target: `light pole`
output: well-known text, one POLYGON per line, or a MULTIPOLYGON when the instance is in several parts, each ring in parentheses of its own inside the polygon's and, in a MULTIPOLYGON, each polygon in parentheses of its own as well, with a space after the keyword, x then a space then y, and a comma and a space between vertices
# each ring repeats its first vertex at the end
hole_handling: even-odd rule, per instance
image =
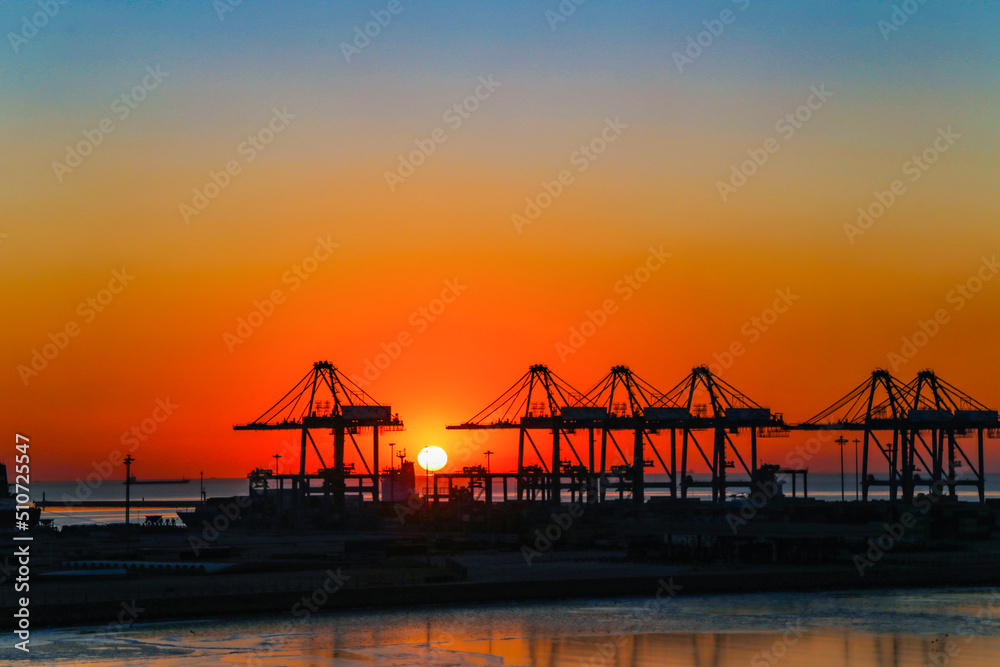
POLYGON ((857 437, 853 441, 855 445, 855 478, 856 486, 856 500, 859 500, 859 465, 858 446, 861 441, 857 437))
POLYGON ((840 446, 841 477, 841 482, 842 502, 846 501, 845 494, 844 467, 844 445, 849 441, 842 435, 834 441, 840 446))
POLYGON ((126 466, 125 495, 125 512, 126 538, 128 534, 128 528, 130 521, 130 492, 131 478, 130 468, 135 459, 131 455, 127 455, 123 461, 126 466))
MULTIPOLYGON (((273 477, 275 478, 276 486, 278 513, 279 518, 278 521, 278 525, 280 525, 280 518, 283 513, 283 502, 284 490, 282 481, 278 478, 280 453, 272 456, 275 460, 275 467, 273 477)), ((294 481, 293 483, 293 489, 294 487, 294 481)))
MULTIPOLYGON (((447 455, 444 450, 439 447, 433 446, 422 448, 417 457, 419 465, 425 468, 426 476, 426 483, 425 492, 429 510, 430 495, 429 488, 430 472, 442 469, 447 463, 447 455)), ((437 488, 435 488, 435 500, 437 495, 437 488)), ((437 482, 434 486, 437 487, 437 482)))
POLYGON ((395 482, 393 473, 394 471, 394 466, 393 459, 396 443, 392 442, 387 444, 390 448, 390 467, 388 476, 389 486, 389 501, 394 502, 394 494, 395 482))
POLYGON ((494 452, 487 450, 484 453, 486 457, 487 467, 487 477, 484 481, 484 492, 488 501, 491 502, 493 481, 491 476, 490 457, 494 452))

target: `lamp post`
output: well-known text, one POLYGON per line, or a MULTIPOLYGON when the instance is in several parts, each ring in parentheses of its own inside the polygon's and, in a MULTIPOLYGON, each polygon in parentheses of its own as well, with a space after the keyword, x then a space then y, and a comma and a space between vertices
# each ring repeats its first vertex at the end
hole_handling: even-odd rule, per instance
POLYGON ((484 453, 486 457, 487 463, 487 471, 488 475, 491 472, 490 467, 490 456, 495 452, 489 451, 491 450, 486 450, 484 453))
POLYGON ((841 484, 842 502, 846 501, 845 494, 844 469, 844 445, 849 441, 842 435, 834 441, 840 446, 841 477, 841 484))
POLYGON ((856 437, 853 441, 855 445, 855 475, 856 497, 856 501, 859 500, 859 465, 858 446, 861 441, 856 437))
POLYGON ((128 535, 128 529, 130 522, 130 488, 132 476, 131 475, 130 468, 135 459, 130 454, 123 459, 126 466, 125 495, 125 511, 126 539, 128 535))
POLYGON ((426 481, 425 494, 428 504, 430 500, 429 483, 431 471, 437 471, 443 468, 447 463, 447 455, 445 451, 439 447, 433 446, 422 448, 417 458, 419 464, 425 469, 426 475, 426 481))
MULTIPOLYGON (((284 490, 282 481, 278 478, 280 454, 271 455, 275 460, 275 467, 273 477, 275 478, 276 486, 278 513, 278 525, 280 525, 280 518, 283 513, 283 500, 284 490)), ((267 483, 265 480, 265 489, 267 489, 267 483)), ((293 490, 295 487, 293 481, 293 490)))
POLYGON ((388 477, 389 485, 389 501, 394 502, 394 495, 395 481, 393 473, 394 469, 393 456, 394 458, 394 448, 397 443, 391 442, 387 444, 390 448, 390 465, 388 477))

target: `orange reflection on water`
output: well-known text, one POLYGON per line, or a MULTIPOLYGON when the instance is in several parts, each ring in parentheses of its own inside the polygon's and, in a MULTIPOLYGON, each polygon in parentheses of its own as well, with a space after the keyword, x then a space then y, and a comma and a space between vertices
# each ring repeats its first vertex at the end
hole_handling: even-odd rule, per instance
POLYGON ((996 665, 1000 656, 1000 638, 989 636, 954 636, 928 637, 892 634, 874 635, 856 633, 841 629, 813 630, 793 627, 782 633, 737 632, 733 633, 664 633, 599 637, 528 637, 451 643, 441 647, 462 653, 485 654, 501 658, 504 664, 537 667, 639 667, 669 665, 700 667, 766 667, 770 665, 808 665, 812 667, 899 667, 937 665, 980 667, 996 665))

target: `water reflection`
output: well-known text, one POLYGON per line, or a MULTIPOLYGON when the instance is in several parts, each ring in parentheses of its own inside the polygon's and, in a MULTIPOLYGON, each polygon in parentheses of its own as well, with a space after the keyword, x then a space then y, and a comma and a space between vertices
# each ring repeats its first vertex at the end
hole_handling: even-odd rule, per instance
MULTIPOLYGON (((970 641, 960 640, 953 645, 954 655, 950 657, 943 648, 949 638, 945 636, 931 638, 907 635, 863 635, 840 629, 825 629, 808 631, 794 644, 784 644, 781 634, 744 632, 732 633, 659 633, 626 636, 620 643, 609 643, 608 638, 528 637, 457 642, 439 646, 469 658, 478 654, 502 659, 502 664, 536 667, 651 667, 665 665, 700 667, 768 667, 772 665, 808 665, 812 667, 891 667, 962 666, 993 667, 1000 663, 1000 641, 995 637, 975 637, 970 641)), ((454 664, 467 664, 457 660, 454 664)))
POLYGON ((535 667, 638 667, 668 665, 701 667, 850 666, 991 667, 1000 663, 1000 594, 983 589, 803 594, 678 596, 654 613, 647 610, 645 599, 587 600, 540 604, 503 604, 444 609, 433 607, 318 615, 308 619, 294 619, 287 615, 238 620, 209 620, 133 627, 122 634, 88 630, 38 631, 31 658, 53 665, 90 664, 94 667, 142 664, 152 667, 199 667, 213 665, 268 667, 446 666, 515 665, 535 667))

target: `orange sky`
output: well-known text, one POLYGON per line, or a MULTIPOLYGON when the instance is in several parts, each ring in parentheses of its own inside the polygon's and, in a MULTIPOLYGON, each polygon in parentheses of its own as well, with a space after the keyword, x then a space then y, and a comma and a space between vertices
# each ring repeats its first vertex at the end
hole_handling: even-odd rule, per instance
MULTIPOLYGON (((365 15, 341 16, 313 36, 307 8, 267 32, 268 13, 247 5, 220 23, 210 11, 189 24, 176 15, 158 29, 155 14, 125 16, 119 57, 98 56, 101 29, 79 30, 100 18, 77 13, 9 56, 15 74, 0 105, 3 138, 0 294, 4 304, 0 427, 32 437, 36 477, 72 480, 119 448, 121 435, 153 415, 158 398, 178 405, 135 452, 138 476, 241 476, 280 449, 281 435, 232 432, 271 405, 320 358, 354 375, 404 331, 414 340, 367 389, 399 412, 409 428, 393 439, 414 452, 426 443, 452 447, 461 435, 442 428, 477 413, 534 363, 544 363, 582 390, 622 362, 662 390, 739 342, 746 348, 721 377, 792 421, 807 419, 884 365, 905 381, 926 366, 991 407, 1000 406, 995 333, 1000 322, 1000 281, 986 280, 970 299, 951 292, 977 275, 990 278, 1000 239, 995 187, 1000 154, 997 93, 980 83, 997 51, 976 29, 983 17, 941 9, 956 34, 921 22, 886 43, 875 27, 877 7, 837 19, 842 44, 807 40, 808 16, 748 10, 722 41, 681 74, 670 57, 706 17, 673 8, 653 21, 599 7, 552 32, 541 13, 518 6, 526 22, 475 23, 477 36, 437 51, 436 9, 413 8, 350 64, 336 47, 365 15), (616 310, 578 352, 560 355, 557 345, 609 298, 616 310), (403 182, 390 190, 385 175, 439 127, 446 137, 403 182), (771 138, 779 149, 724 201, 718 185, 771 138), (277 289, 283 300, 244 343, 227 345, 226 335, 277 289), (893 353, 940 309, 948 320, 911 359, 893 369, 893 353), (52 167, 105 119, 116 127, 68 174, 52 167), (123 120, 112 105, 159 63, 167 74, 123 120), (790 138, 778 128, 822 83, 833 93, 790 138), (182 210, 231 161, 238 171, 196 217, 182 210), (848 227, 898 180, 901 194, 863 234, 848 227), (562 191, 529 225, 511 221, 557 179, 570 172, 562 191), (645 263, 652 247, 671 256, 632 293, 617 284, 645 263), (26 373, 34 354, 74 324, 80 328, 37 375, 26 373), (440 295, 448 280, 467 287, 425 327, 418 313, 440 295), (957 136, 925 171, 907 164, 950 129, 957 136), (765 330, 755 325, 784 289, 798 298, 765 330), (446 111, 478 90, 483 97, 456 129, 446 111), (322 244, 337 245, 303 281, 293 271, 322 244), (274 141, 252 152, 242 143, 270 126, 274 141), (117 270, 134 276, 118 294, 102 293, 117 270), (499 84, 488 96, 479 81, 492 74, 499 84), (604 150, 592 159, 580 157, 587 143, 604 150)), ((513 465, 513 435, 490 439, 494 470, 513 465)), ((763 459, 780 459, 794 438, 765 443, 763 459)), ((811 466, 834 470, 838 454, 832 446, 811 466)), ((475 18, 449 13, 449 27, 475 18)))

